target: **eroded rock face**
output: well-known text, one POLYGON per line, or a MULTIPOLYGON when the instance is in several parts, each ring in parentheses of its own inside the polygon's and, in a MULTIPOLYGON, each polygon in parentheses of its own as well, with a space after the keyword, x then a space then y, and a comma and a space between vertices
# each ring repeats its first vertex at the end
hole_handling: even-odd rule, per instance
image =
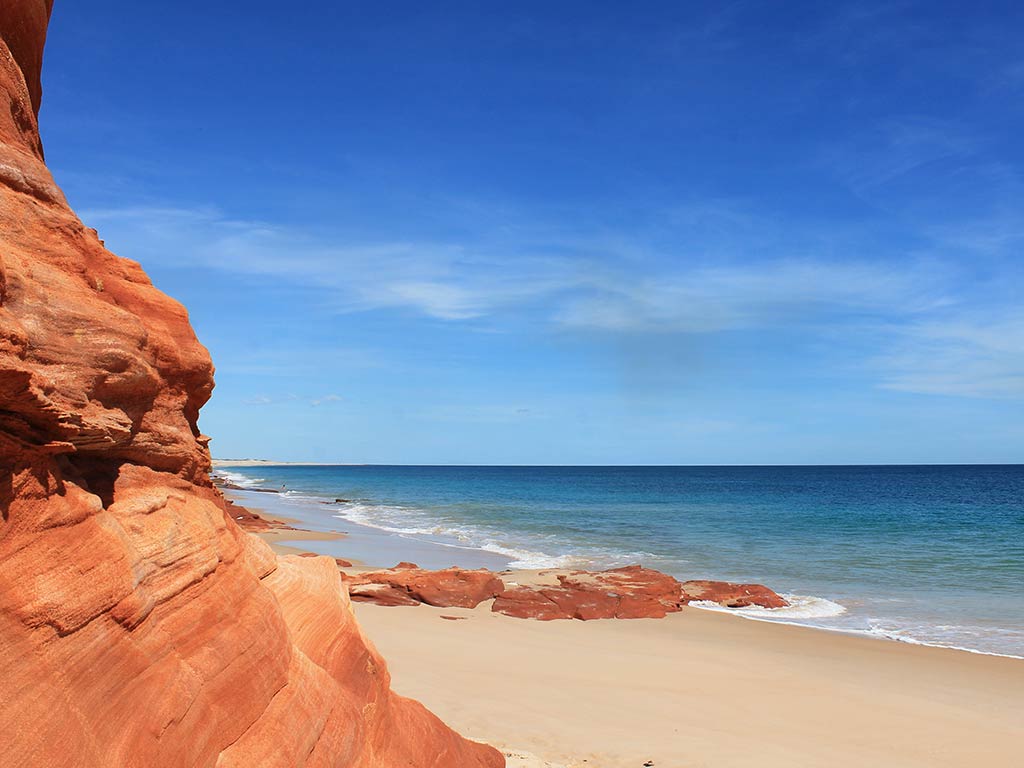
POLYGON ((328 558, 276 558, 263 542, 240 531, 210 479, 207 441, 196 428, 199 410, 211 394, 213 369, 181 306, 154 288, 138 264, 112 255, 68 207, 44 163, 36 118, 40 100, 40 66, 51 0, 3 0, 0 7, 0 654, 0 753, 9 765, 90 768, 117 766, 351 766, 356 768, 498 766, 505 762, 496 750, 463 740, 416 703, 392 694, 385 665, 354 621, 335 561, 328 558))
POLYGON ((451 607, 474 608, 482 602, 496 597, 505 591, 505 584, 493 573, 486 570, 466 570, 455 568, 433 571, 420 569, 411 563, 400 563, 392 570, 367 572, 346 576, 352 600, 392 606, 424 603, 437 607, 451 607))

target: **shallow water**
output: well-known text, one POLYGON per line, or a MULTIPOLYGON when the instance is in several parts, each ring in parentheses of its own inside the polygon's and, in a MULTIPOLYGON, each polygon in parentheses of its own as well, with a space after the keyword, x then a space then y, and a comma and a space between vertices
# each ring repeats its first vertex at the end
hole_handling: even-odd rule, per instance
POLYGON ((604 567, 639 562, 683 578, 710 578, 762 582, 794 598, 791 609, 740 611, 750 616, 1024 657, 1024 466, 804 467, 499 467, 283 466, 221 470, 241 483, 286 489, 282 501, 305 508, 314 517, 332 515, 357 523, 444 545, 479 549, 507 557, 513 567, 535 568, 562 565, 604 567), (350 500, 335 506, 319 503, 337 498, 350 500))

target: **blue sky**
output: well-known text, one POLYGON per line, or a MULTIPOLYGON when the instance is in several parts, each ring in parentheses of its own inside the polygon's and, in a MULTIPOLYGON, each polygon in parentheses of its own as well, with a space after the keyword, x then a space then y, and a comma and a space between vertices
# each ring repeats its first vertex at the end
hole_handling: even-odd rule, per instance
POLYGON ((142 4, 110 0, 91 4, 57 2, 48 45, 42 125, 49 163, 73 205, 115 252, 141 261, 157 285, 183 302, 217 366, 217 388, 200 421, 216 456, 391 463, 763 463, 1018 462, 1024 458, 1024 6, 1011 3, 439 3, 247 2, 142 4))

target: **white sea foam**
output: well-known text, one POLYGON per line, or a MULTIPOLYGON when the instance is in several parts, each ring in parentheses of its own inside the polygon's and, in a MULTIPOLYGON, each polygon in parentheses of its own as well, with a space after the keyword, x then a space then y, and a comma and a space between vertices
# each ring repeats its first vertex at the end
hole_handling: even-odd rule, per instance
MULTIPOLYGON (((923 646, 970 652, 975 654, 1020 659, 1024 656, 1003 652, 981 650, 932 637, 924 639, 937 630, 951 632, 956 629, 956 636, 963 637, 967 628, 935 625, 895 628, 891 626, 885 626, 876 619, 867 619, 868 627, 843 626, 815 620, 830 619, 847 614, 847 609, 836 602, 820 597, 783 594, 791 606, 775 609, 768 609, 758 606, 743 608, 727 608, 708 601, 696 601, 688 604, 701 609, 727 613, 751 620, 771 622, 900 642, 923 646)), ((984 634, 990 636, 992 630, 986 630, 984 634)))
POLYGON ((257 488, 262 486, 265 481, 265 478, 252 478, 241 474, 235 473, 222 469, 216 469, 215 474, 228 482, 243 488, 257 488))
POLYGON ((415 510, 394 506, 351 502, 345 504, 343 508, 335 513, 336 517, 364 526, 402 535, 440 535, 444 532, 442 526, 426 521, 419 525, 415 524, 421 516, 415 510))
POLYGON ((835 617, 846 613, 847 609, 840 604, 822 597, 788 594, 782 594, 790 605, 780 608, 766 608, 756 605, 740 608, 727 608, 711 601, 696 601, 689 604, 695 607, 731 613, 750 618, 759 618, 767 620, 800 619, 815 619, 835 617))
POLYGON ((550 555, 539 552, 508 546, 492 541, 485 541, 479 548, 510 558, 509 567, 527 570, 535 570, 549 568, 568 568, 583 565, 586 561, 580 558, 569 555, 550 555))
POLYGON ((477 549, 501 555, 510 559, 509 567, 529 569, 568 567, 581 561, 569 555, 553 555, 502 543, 489 536, 483 531, 464 526, 446 525, 439 523, 420 510, 400 506, 349 502, 336 512, 335 516, 353 523, 403 536, 430 536, 434 544, 464 549, 477 549))
MULTIPOLYGON (((584 551, 553 553, 525 546, 520 542, 514 542, 492 530, 460 523, 440 521, 429 512, 412 507, 352 501, 344 504, 335 510, 335 516, 353 523, 404 536, 428 536, 435 544, 466 549, 482 550, 509 558, 511 568, 530 569, 588 567, 597 564, 608 567, 650 560, 654 555, 642 552, 624 553, 597 549, 584 551)), ((565 548, 564 542, 553 542, 554 548, 565 548)))
MULTIPOLYGON (((1023 655, 982 650, 935 638, 923 639, 923 636, 932 634, 937 630, 965 640, 970 636, 979 636, 978 631, 967 627, 942 625, 897 628, 883 625, 876 620, 870 620, 870 628, 860 630, 848 630, 854 633, 884 639, 916 645, 962 651, 976 654, 1018 659, 1024 659, 1023 655)), ((1002 634, 999 630, 987 628, 980 634, 990 639, 994 635, 1002 634)), ((1011 635, 1014 640, 1020 641, 1019 633, 1003 630, 1003 634, 1011 635)))

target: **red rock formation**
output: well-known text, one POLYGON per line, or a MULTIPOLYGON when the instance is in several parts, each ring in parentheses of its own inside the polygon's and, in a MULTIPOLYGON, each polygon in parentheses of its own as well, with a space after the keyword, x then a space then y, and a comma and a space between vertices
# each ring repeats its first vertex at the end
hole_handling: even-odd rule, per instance
POLYGON ((392 570, 367 572, 346 576, 352 600, 392 606, 422 603, 438 607, 453 607, 474 608, 482 602, 500 595, 505 589, 504 583, 492 572, 485 570, 467 570, 452 568, 435 571, 423 570, 410 563, 400 563, 392 570))
POLYGON ((715 602, 725 607, 740 608, 754 605, 766 608, 780 608, 790 605, 785 599, 767 587, 759 584, 741 584, 717 581, 697 581, 683 582, 682 587, 686 602, 702 601, 715 602))
POLYGON ((541 620, 576 619, 580 620, 662 618, 692 601, 708 601, 735 608, 756 605, 774 609, 788 605, 782 597, 763 585, 710 581, 689 581, 682 584, 669 575, 636 565, 598 572, 576 571, 567 573, 554 571, 541 572, 539 582, 507 588, 497 575, 485 570, 469 571, 453 568, 437 571, 423 570, 410 563, 400 563, 391 570, 343 574, 353 601, 373 603, 391 607, 427 604, 439 607, 474 607, 493 597, 492 611, 518 618, 532 618, 541 620))
POLYGON ((586 620, 616 618, 626 619, 641 618, 663 618, 667 613, 679 611, 683 602, 680 584, 674 578, 658 571, 635 565, 602 572, 576 572, 556 575, 557 585, 521 586, 508 590, 492 603, 492 611, 519 618, 533 618, 541 620, 574 619, 586 620))
POLYGON ((196 420, 213 387, 210 357, 194 336, 184 308, 154 288, 138 264, 115 256, 74 216, 45 166, 37 128, 41 57, 51 5, 50 0, 3 0, 0 7, 0 659, 0 759, 5 765, 90 768, 117 766, 344 766, 353 768, 500 766, 505 761, 496 750, 462 740, 418 704, 391 693, 386 666, 356 624, 333 559, 275 558, 266 544, 239 530, 209 478, 210 458, 196 420))

